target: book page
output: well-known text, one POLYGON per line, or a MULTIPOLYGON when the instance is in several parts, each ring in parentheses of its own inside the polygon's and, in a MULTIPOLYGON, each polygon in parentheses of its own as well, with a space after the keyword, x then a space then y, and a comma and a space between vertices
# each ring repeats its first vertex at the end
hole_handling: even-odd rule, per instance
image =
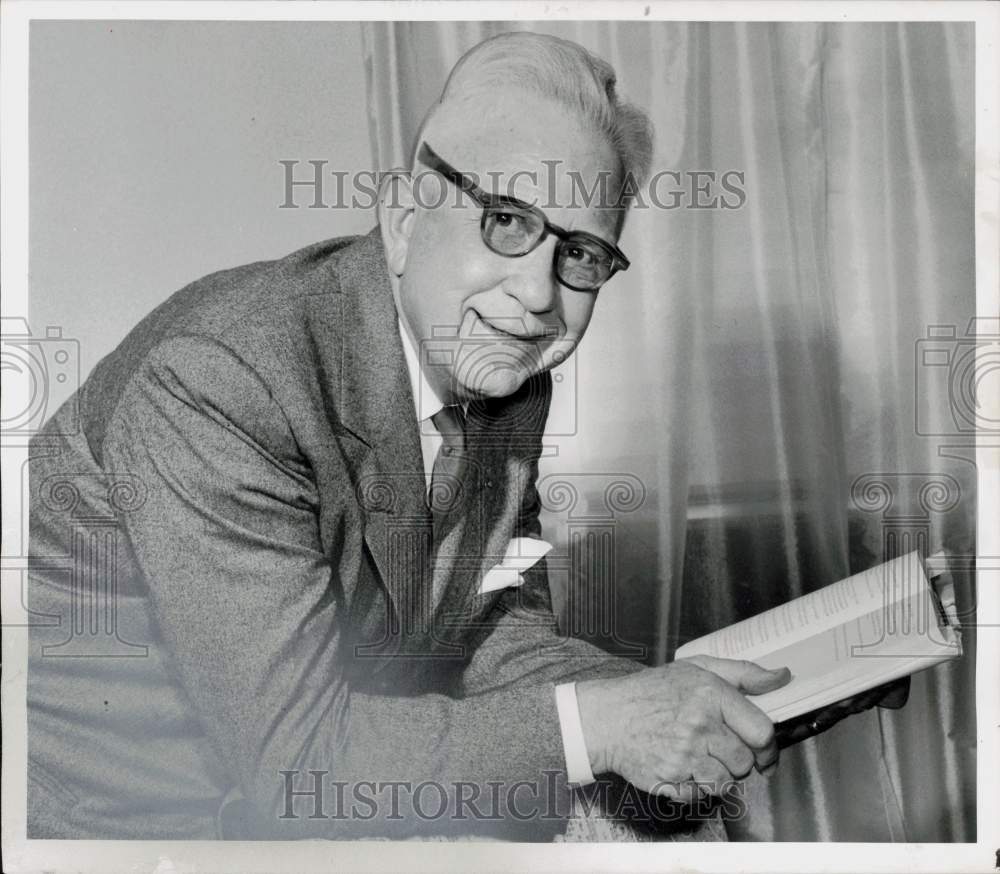
POLYGON ((683 658, 698 654, 757 661, 778 649, 788 647, 853 620, 907 599, 915 593, 930 590, 918 552, 912 552, 894 560, 867 570, 688 643, 678 649, 674 658, 683 658))
POLYGON ((930 598, 917 595, 907 602, 895 605, 893 610, 880 609, 839 626, 757 658, 757 663, 769 668, 788 666, 794 678, 783 688, 752 698, 753 702, 777 722, 823 707, 896 678, 910 674, 961 654, 960 639, 951 627, 939 627, 936 616, 926 610, 934 607, 930 598))
POLYGON ((793 679, 783 688, 751 699, 776 722, 806 713, 961 654, 961 641, 945 609, 940 612, 918 553, 914 552, 686 644, 677 651, 675 659, 700 654, 732 659, 748 659, 768 668, 789 667, 793 679))

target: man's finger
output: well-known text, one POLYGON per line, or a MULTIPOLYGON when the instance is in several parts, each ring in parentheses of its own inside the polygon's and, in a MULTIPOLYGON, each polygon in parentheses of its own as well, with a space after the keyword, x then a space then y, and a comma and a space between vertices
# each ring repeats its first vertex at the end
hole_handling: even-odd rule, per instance
POLYGON ((722 726, 719 732, 709 737, 707 745, 709 753, 721 763, 734 778, 741 779, 749 774, 756 764, 755 753, 728 727, 722 726))
POLYGON ((719 699, 724 723, 749 747, 756 753, 773 744, 774 738, 774 726, 766 714, 731 686, 722 686, 719 699))
POLYGON ((650 793, 670 798, 682 804, 692 805, 697 801, 701 794, 696 784, 689 780, 684 782, 668 781, 662 781, 655 784, 648 790, 650 793))
POLYGON ((730 771, 715 757, 707 755, 698 760, 693 767, 693 781, 701 795, 719 796, 725 788, 731 784, 733 779, 730 771))
POLYGON ((695 656, 687 659, 702 668, 712 672, 742 692, 749 694, 762 694, 779 688, 787 684, 791 678, 791 671, 786 667, 770 670, 750 661, 715 658, 708 656, 695 656))
POLYGON ((755 752, 756 767, 760 772, 765 774, 770 772, 778 763, 780 754, 776 737, 767 746, 755 752))

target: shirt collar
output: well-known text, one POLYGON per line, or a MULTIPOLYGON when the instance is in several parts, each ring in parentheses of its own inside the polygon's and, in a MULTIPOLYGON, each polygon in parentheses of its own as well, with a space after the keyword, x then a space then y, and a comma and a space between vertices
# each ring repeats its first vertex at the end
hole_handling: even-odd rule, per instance
POLYGON ((429 419, 442 409, 445 405, 427 379, 420 365, 417 351, 409 334, 400 317, 396 320, 401 338, 413 395, 417 420, 422 422, 429 419))

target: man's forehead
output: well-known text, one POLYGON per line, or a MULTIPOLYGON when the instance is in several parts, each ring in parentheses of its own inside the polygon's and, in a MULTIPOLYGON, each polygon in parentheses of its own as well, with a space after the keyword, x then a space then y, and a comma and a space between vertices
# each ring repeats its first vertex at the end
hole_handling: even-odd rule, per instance
POLYGON ((439 154, 463 172, 512 176, 520 171, 534 173, 553 167, 563 175, 578 174, 614 173, 618 167, 615 153, 603 137, 588 129, 585 122, 551 100, 515 88, 493 94, 488 101, 485 96, 468 95, 452 107, 447 107, 426 129, 425 138, 439 154))
POLYGON ((428 126, 423 139, 447 162, 476 181, 480 188, 490 193, 509 195, 547 209, 585 209, 588 194, 603 184, 608 194, 599 200, 612 204, 618 179, 618 160, 611 146, 600 136, 586 130, 582 122, 549 101, 522 94, 517 96, 507 94, 500 97, 476 116, 466 111, 464 126, 455 123, 428 126))

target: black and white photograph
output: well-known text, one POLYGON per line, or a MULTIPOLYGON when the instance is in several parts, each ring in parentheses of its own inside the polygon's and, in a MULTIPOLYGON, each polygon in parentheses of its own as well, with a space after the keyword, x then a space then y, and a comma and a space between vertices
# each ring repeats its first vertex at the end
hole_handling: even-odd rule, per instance
POLYGON ((1000 350, 997 6, 986 3, 751 3, 53 3, 3 2, 3 869, 8 871, 543 870, 604 871, 991 871, 1000 865, 1000 523, 1000 350))

